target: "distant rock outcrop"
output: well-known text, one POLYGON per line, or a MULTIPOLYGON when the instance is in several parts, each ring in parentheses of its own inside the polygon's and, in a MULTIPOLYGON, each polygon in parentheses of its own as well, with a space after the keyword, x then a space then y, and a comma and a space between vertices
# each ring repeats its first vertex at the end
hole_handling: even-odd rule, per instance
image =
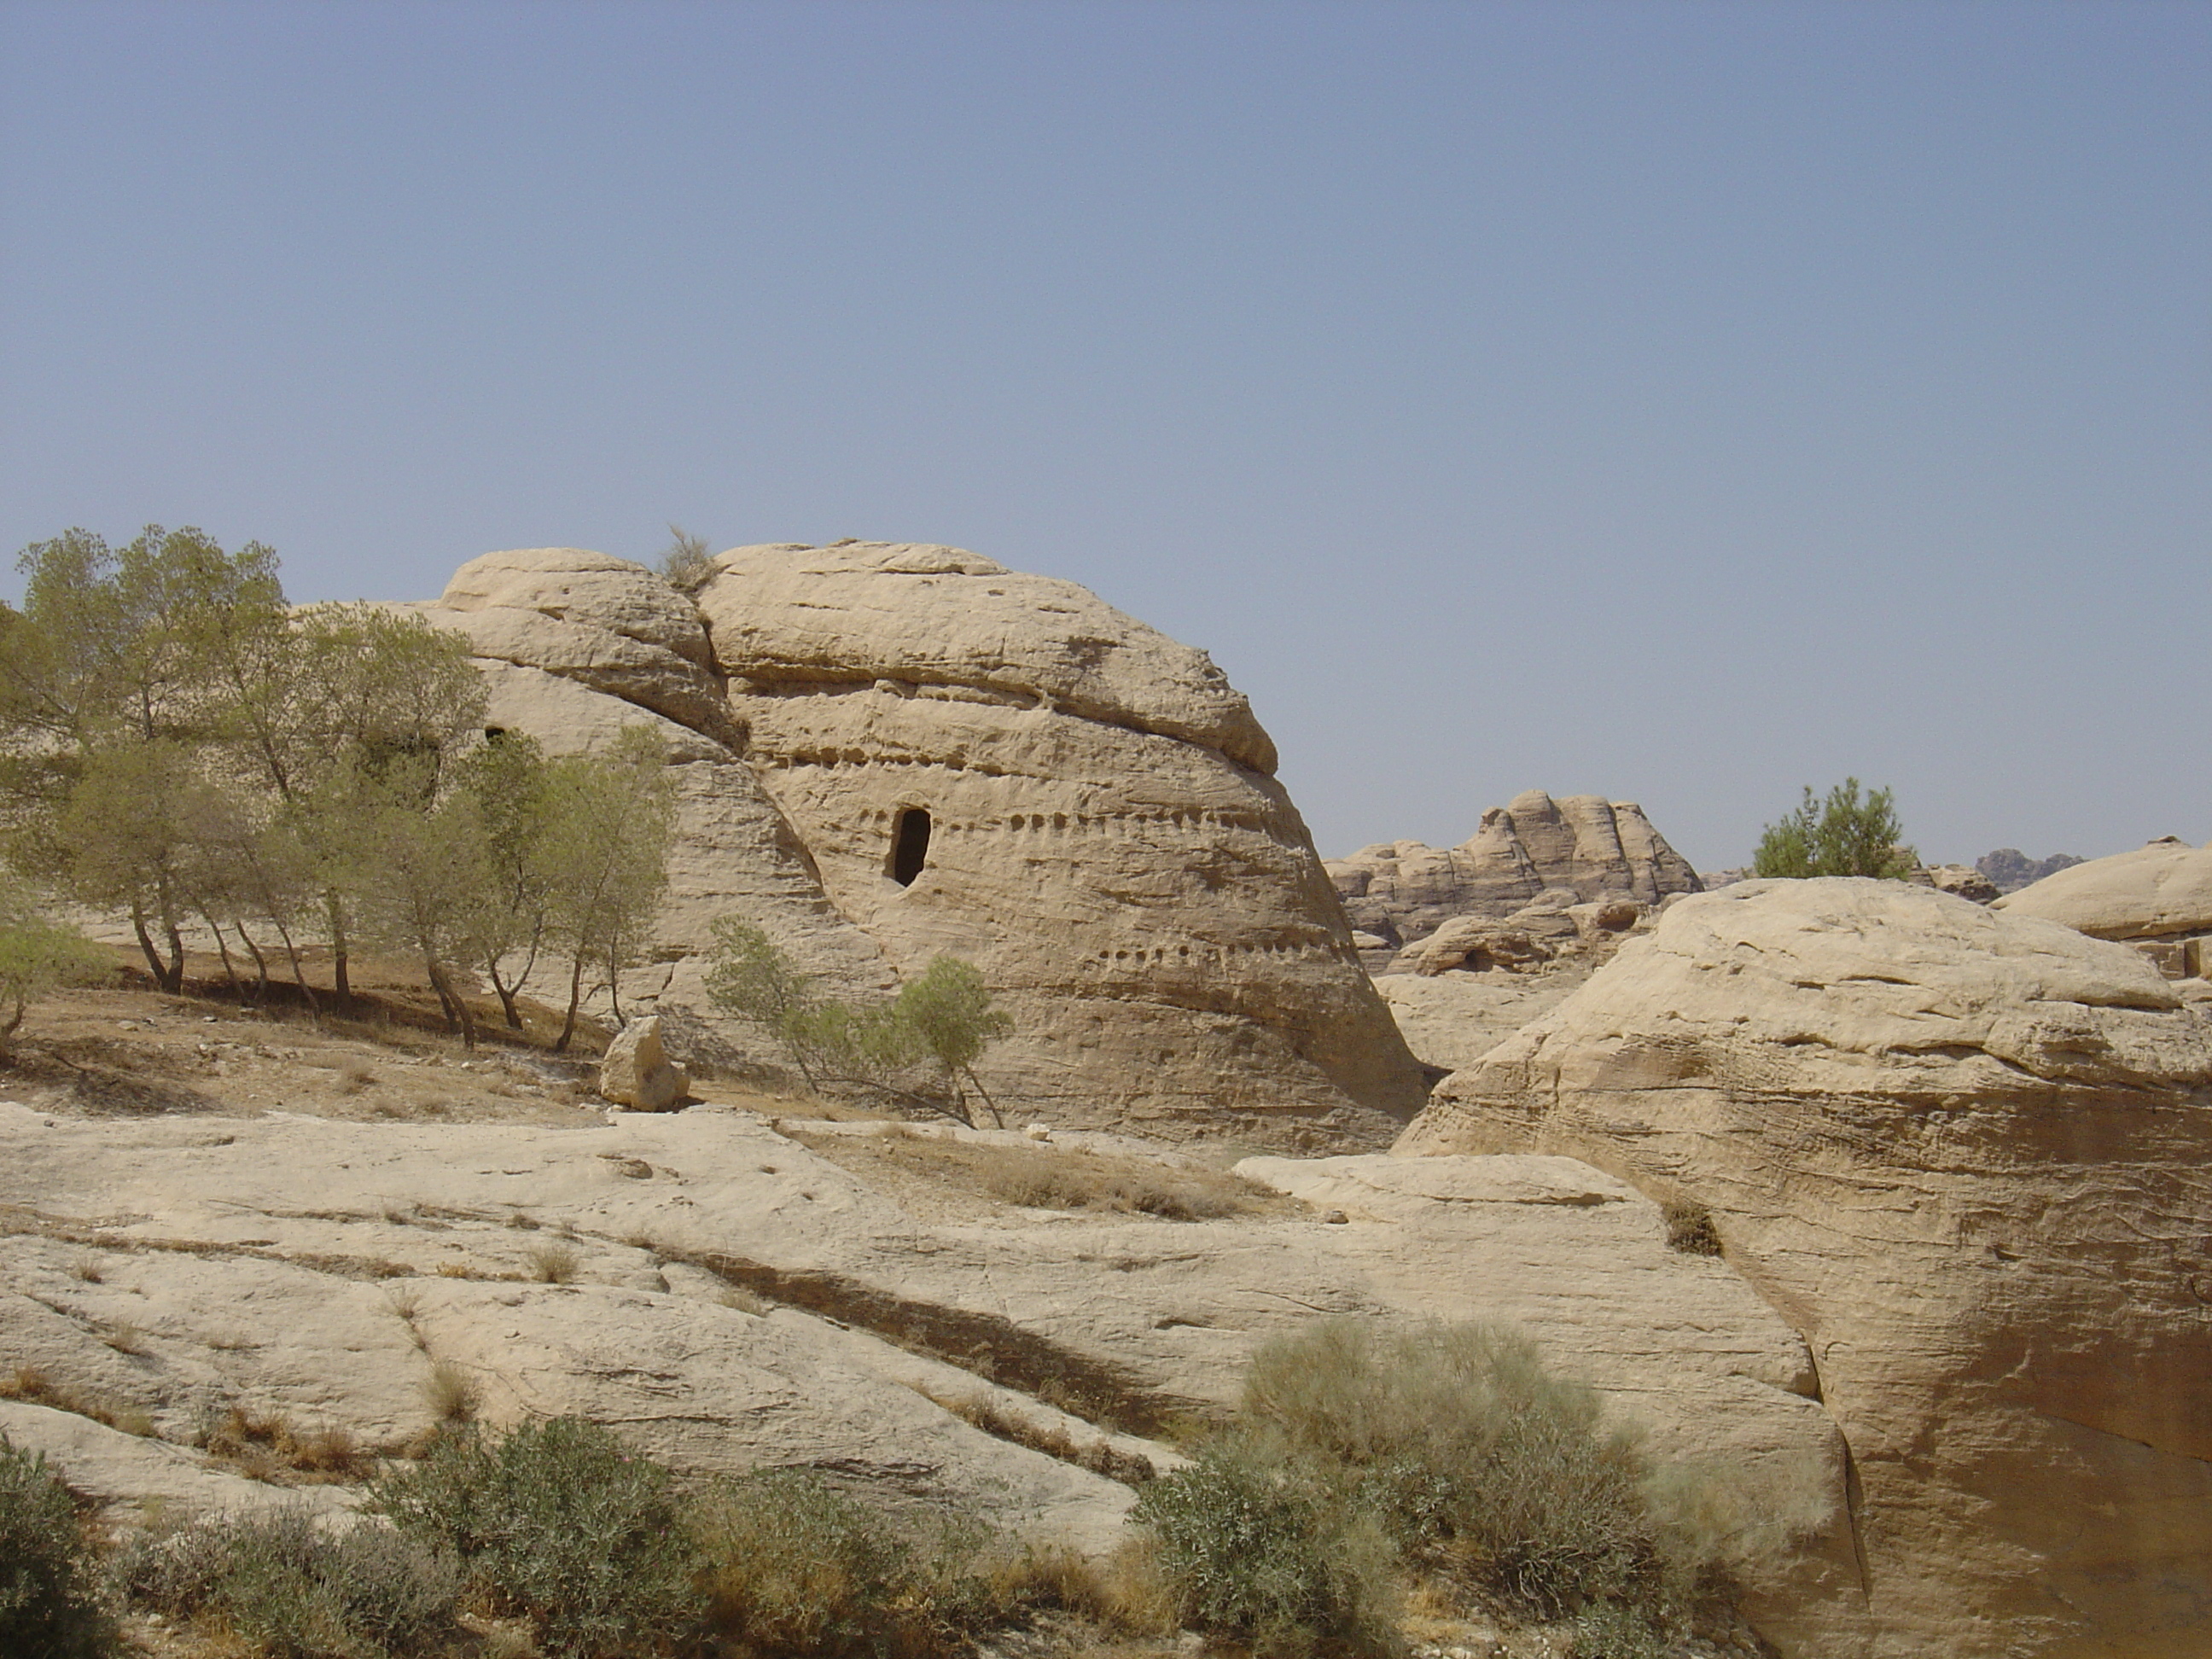
POLYGON ((1423 1078, 1360 968, 1351 933, 1297 811, 1273 775, 1274 749, 1246 702, 1211 661, 1066 582, 1024 574, 957 549, 895 544, 744 547, 721 554, 690 598, 640 565, 573 549, 496 553, 463 567, 427 617, 468 635, 492 689, 492 722, 532 733, 555 753, 593 749, 641 720, 663 732, 679 781, 679 841, 657 945, 664 982, 640 984, 638 1000, 699 1012, 709 923, 726 913, 757 924, 803 967, 848 994, 884 990, 945 951, 975 963, 1017 1025, 989 1057, 992 1091, 1006 1105, 1055 1122, 1238 1133, 1280 1146, 1382 1144, 1423 1102, 1423 1078))
POLYGON ((1361 956, 1373 971, 1383 972, 1399 954, 1461 916, 1504 920, 1543 898, 1562 906, 1620 899, 1650 908, 1674 893, 1702 891, 1698 876, 1655 830, 1638 805, 1586 795, 1555 799, 1534 789, 1485 812, 1475 834, 1459 847, 1439 849, 1411 840, 1371 845, 1326 866, 1355 928, 1363 933, 1361 956))
MULTIPOLYGON (((1832 1659, 2180 1654, 2212 1649, 2212 1328, 2204 1239, 2212 1215, 2212 1030, 2137 952, 2027 915, 2019 896, 1990 908, 1905 883, 1834 878, 1743 884, 1678 903, 1566 1001, 1447 1080, 1398 1149, 1406 1154, 1524 1151, 1572 1155, 1610 1170, 1654 1197, 1709 1211, 1729 1262, 1807 1338, 1819 1375, 1819 1397, 1849 1444, 1859 1579, 1830 1602, 1826 1633, 1798 1650, 1832 1659)), ((2145 872, 2212 856, 2178 847, 2129 856, 2145 872)))
POLYGON ((2007 848, 1986 854, 1978 860, 1975 867, 1995 885, 2000 893, 2011 893, 2069 867, 2087 862, 2083 858, 2069 854, 2055 854, 2041 860, 2030 860, 2018 849, 2007 848))

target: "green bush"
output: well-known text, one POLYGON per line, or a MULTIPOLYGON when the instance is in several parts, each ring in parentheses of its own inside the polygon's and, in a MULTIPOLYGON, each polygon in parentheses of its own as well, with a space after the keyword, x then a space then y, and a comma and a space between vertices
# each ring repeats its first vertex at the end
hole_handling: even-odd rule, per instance
POLYGON ((694 1581, 701 1563, 669 1471, 628 1450, 611 1431, 578 1419, 564 1418, 519 1426, 495 1439, 473 1429, 447 1436, 416 1467, 396 1471, 374 1484, 372 1504, 408 1535, 458 1555, 469 1583, 503 1608, 530 1619, 542 1649, 561 1659, 649 1653, 668 1646, 696 1626, 701 1602, 694 1581))
POLYGON ((451 1629, 460 1583, 454 1560, 383 1525, 367 1522, 339 1534, 321 1530, 307 1510, 291 1508, 254 1517, 202 1523, 131 1547, 118 1564, 118 1577, 134 1600, 174 1618, 205 1618, 226 1626, 267 1659, 373 1659, 422 1650, 451 1629))
POLYGON ((1255 1355, 1234 1427, 1202 1449, 1195 1464, 1145 1489, 1136 1510, 1186 1617, 1200 1628, 1243 1636, 1270 1650, 1376 1645, 1393 1568, 1410 1571, 1468 1603, 1504 1603, 1539 1617, 1576 1620, 1577 1653, 1598 1659, 1638 1659, 1660 1653, 1700 1597, 1769 1567, 1825 1516, 1814 1482, 1789 1495, 1679 1467, 1654 1468, 1633 1430, 1608 1423, 1594 1389, 1551 1374, 1528 1339, 1477 1324, 1390 1330, 1349 1320, 1322 1322, 1255 1355))
POLYGON ((1294 1656, 1319 1651, 1383 1653, 1393 1649, 1394 1551, 1372 1516, 1361 1509, 1339 1472, 1322 1459, 1292 1453, 1273 1436, 1225 1436, 1204 1447, 1194 1463, 1143 1488, 1133 1515, 1157 1542, 1156 1565, 1174 1593, 1182 1619, 1194 1629, 1247 1641, 1257 1654, 1294 1656))
POLYGON ((880 1509, 838 1491, 807 1471, 774 1471, 720 1486, 698 1506, 692 1523, 708 1564, 702 1576, 708 1629, 716 1636, 748 1650, 812 1659, 878 1654, 917 1659, 964 1651, 979 1632, 1005 1622, 1007 1603, 984 1559, 993 1540, 982 1529, 942 1520, 896 1523, 880 1509))
POLYGON ((71 1497, 49 1471, 41 1455, 23 1451, 0 1437, 0 1650, 15 1659, 100 1659, 117 1650, 114 1624, 99 1589, 99 1574, 81 1533, 71 1497))
POLYGON ((1484 1327, 1462 1324, 1383 1334, 1360 1322, 1333 1321, 1260 1352, 1249 1374, 1242 1408, 1246 1419, 1272 1427, 1297 1454, 1323 1459, 1346 1470, 1357 1502, 1375 1514, 1411 1559, 1437 1575, 1553 1617, 1601 1596, 1631 1594, 1654 1576, 1656 1546, 1640 1489, 1650 1468, 1631 1431, 1604 1425, 1595 1391, 1550 1374, 1527 1339, 1484 1327))
POLYGON ((1902 830, 1890 789, 1877 789, 1861 799, 1859 781, 1855 776, 1832 788, 1823 801, 1807 786, 1799 808, 1777 823, 1765 826, 1753 858, 1753 873, 1761 878, 1861 877, 1898 878, 1910 874, 1917 861, 1914 848, 1901 844, 1902 830))

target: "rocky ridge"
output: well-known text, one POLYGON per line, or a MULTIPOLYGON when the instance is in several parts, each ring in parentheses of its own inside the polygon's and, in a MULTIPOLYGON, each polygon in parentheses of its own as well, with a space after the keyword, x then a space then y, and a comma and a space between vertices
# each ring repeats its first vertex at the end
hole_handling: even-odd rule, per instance
POLYGON ((1672 893, 1702 890, 1698 875, 1665 842, 1638 805, 1587 794, 1558 799, 1533 789, 1485 812, 1474 835, 1459 847, 1439 849, 1413 840, 1378 843, 1326 864, 1328 872, 1359 938, 1361 959, 1376 973, 1422 971, 1411 950, 1459 918, 1503 921, 1534 907, 1551 912, 1577 905, 1627 902, 1649 908, 1672 893))

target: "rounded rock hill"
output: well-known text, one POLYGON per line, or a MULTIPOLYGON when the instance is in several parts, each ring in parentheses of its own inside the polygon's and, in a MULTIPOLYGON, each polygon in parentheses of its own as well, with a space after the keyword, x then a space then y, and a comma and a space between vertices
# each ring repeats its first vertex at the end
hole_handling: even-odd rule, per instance
POLYGON ((536 736, 551 753, 590 750, 636 722, 662 730, 679 783, 679 829, 653 974, 641 974, 632 996, 701 1012, 708 925, 722 914, 758 924, 805 969, 846 994, 882 992, 944 951, 975 963, 1016 1025, 990 1056, 988 1078, 1002 1105, 1066 1125, 1234 1134, 1287 1147, 1383 1144, 1423 1103, 1423 1077, 1360 966, 1344 913, 1294 805, 1273 775, 1276 751, 1244 699, 1210 660, 1067 582, 1021 573, 956 548, 855 542, 743 547, 722 553, 689 596, 641 565, 575 549, 493 553, 464 566, 425 617, 467 635, 490 684, 493 723, 536 736))

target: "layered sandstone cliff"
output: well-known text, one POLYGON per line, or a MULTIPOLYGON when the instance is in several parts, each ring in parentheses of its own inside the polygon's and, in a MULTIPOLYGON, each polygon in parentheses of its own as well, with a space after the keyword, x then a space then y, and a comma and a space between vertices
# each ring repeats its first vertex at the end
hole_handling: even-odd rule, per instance
POLYGON ((1638 805, 1588 794, 1556 799, 1534 789, 1485 812, 1474 835, 1458 847, 1438 849, 1413 840, 1374 844, 1326 866, 1356 930, 1370 969, 1386 972, 1394 959, 1458 917, 1504 920, 1545 899, 1555 906, 1624 900, 1650 908, 1674 893, 1701 891, 1698 876, 1655 829, 1638 805))
POLYGON ((1359 965, 1348 925, 1296 809, 1273 775, 1274 749, 1246 702, 1211 661, 1065 581, 1024 574, 954 548, 854 542, 822 549, 786 544, 731 550, 689 599, 641 566, 571 549, 495 553, 463 568, 428 617, 467 633, 491 684, 494 722, 532 734, 556 753, 592 748, 639 720, 664 731, 683 793, 679 844, 659 938, 660 1006, 702 1009, 702 954, 714 916, 736 914, 763 927, 805 967, 847 993, 879 991, 945 951, 975 963, 1016 1022, 1016 1035, 992 1052, 990 1080, 1005 1103, 1054 1121, 1247 1133, 1280 1145, 1381 1142, 1422 1103, 1423 1079, 1359 965))

